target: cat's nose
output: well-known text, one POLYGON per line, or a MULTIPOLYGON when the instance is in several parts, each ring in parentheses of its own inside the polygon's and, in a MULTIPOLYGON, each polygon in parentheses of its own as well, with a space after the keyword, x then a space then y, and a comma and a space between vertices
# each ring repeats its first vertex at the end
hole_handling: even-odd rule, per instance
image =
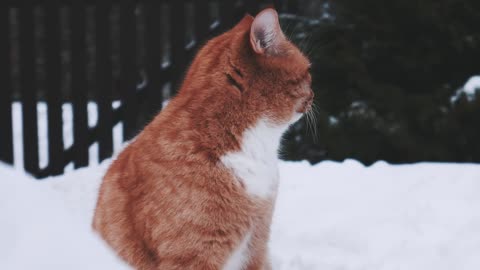
POLYGON ((302 113, 304 113, 310 111, 312 107, 313 103, 314 95, 313 91, 310 90, 302 99, 301 102, 301 104, 297 112, 302 113))

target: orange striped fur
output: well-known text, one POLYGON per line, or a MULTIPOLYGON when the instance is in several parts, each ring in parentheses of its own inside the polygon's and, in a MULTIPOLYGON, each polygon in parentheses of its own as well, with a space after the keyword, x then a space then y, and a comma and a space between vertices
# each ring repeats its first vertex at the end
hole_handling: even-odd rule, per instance
POLYGON ((276 194, 276 181, 278 177, 274 161, 263 157, 263 144, 278 143, 282 132, 311 107, 313 94, 310 88, 309 62, 301 52, 287 40, 280 29, 277 12, 268 8, 254 18, 248 15, 231 30, 211 40, 200 50, 190 67, 178 94, 124 150, 111 165, 102 182, 92 226, 122 258, 136 269, 148 270, 153 269, 184 270, 194 269, 217 270, 239 270, 270 269, 267 244, 276 194), (250 157, 265 160, 265 164, 249 160, 250 157))

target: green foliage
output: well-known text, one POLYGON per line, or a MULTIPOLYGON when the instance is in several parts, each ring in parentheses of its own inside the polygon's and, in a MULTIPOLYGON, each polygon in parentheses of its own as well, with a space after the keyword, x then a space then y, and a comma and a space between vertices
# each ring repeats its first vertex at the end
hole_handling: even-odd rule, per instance
POLYGON ((392 0, 387 2, 379 0, 335 0, 330 5, 329 14, 318 21, 295 17, 284 17, 282 23, 288 28, 287 35, 301 46, 309 56, 313 64, 313 86, 316 93, 316 103, 319 109, 317 125, 318 132, 316 136, 309 132, 305 122, 300 122, 286 135, 285 158, 297 160, 306 159, 314 163, 324 159, 342 160, 346 158, 354 158, 368 164, 381 160, 397 163, 424 161, 469 161, 480 162, 480 97, 470 102, 464 97, 452 103, 451 96, 472 76, 480 72, 480 0, 422 0, 412 1, 392 0))

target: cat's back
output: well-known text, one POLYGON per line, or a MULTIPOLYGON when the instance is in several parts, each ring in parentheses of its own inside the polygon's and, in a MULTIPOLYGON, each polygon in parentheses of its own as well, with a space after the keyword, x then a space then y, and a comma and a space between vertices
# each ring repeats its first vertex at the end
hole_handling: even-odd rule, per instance
MULTIPOLYGON (((136 212, 136 216, 147 208, 154 212, 171 211, 185 205, 214 205, 225 198, 241 200, 248 200, 244 193, 241 185, 237 182, 229 169, 222 164, 218 158, 212 155, 199 140, 197 132, 189 126, 189 120, 176 110, 178 100, 171 103, 146 126, 118 156, 111 164, 104 177, 100 188, 95 218, 109 215, 102 210, 105 209, 118 208, 125 212, 125 205, 129 204, 128 208, 136 212), (194 199, 198 203, 191 203, 194 199)), ((142 213, 146 216, 152 214, 142 213)))

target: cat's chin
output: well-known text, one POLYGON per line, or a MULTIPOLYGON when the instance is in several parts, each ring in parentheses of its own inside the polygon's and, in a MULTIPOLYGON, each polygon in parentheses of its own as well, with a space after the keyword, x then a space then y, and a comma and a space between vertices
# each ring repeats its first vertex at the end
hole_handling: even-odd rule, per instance
POLYGON ((294 112, 292 119, 291 118, 289 125, 290 123, 290 125, 295 123, 296 122, 301 119, 304 114, 302 113, 294 112))

